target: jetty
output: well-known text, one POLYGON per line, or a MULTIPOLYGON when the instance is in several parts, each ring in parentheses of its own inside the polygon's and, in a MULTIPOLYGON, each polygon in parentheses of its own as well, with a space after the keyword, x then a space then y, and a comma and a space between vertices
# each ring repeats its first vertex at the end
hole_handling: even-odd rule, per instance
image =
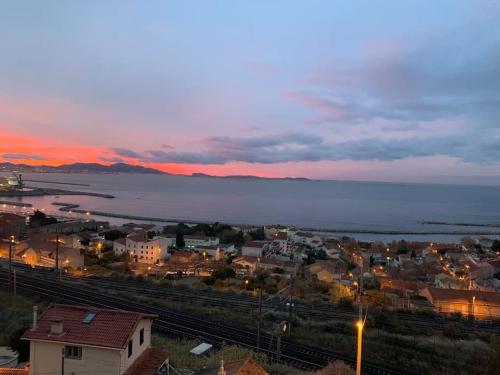
POLYGON ((5 206, 11 206, 29 208, 33 206, 33 205, 29 203, 16 202, 10 201, 6 201, 0 200, 0 205, 5 206))
POLYGON ((111 199, 115 196, 108 194, 91 192, 77 191, 58 189, 47 188, 31 187, 28 186, 26 190, 0 190, 0 196, 7 197, 26 197, 55 195, 81 195, 97 197, 111 199))

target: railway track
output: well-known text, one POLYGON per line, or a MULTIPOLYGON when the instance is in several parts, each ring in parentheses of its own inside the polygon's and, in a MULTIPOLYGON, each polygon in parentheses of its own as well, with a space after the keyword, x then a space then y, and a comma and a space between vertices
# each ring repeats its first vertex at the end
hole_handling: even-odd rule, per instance
MULTIPOLYGON (((225 307, 229 306, 245 310, 257 308, 258 301, 255 297, 211 291, 203 291, 203 293, 186 289, 141 283, 134 281, 123 280, 117 281, 92 278, 77 278, 63 275, 65 281, 79 285, 83 284, 101 289, 149 296, 154 298, 167 299, 173 301, 186 302, 186 300, 200 302, 212 306, 225 307)), ((295 300, 294 313, 299 314, 303 317, 321 319, 344 321, 351 323, 357 318, 357 313, 348 308, 325 306, 314 304, 305 304, 295 300)), ((451 320, 442 317, 439 321, 430 316, 426 316, 394 312, 400 322, 412 325, 422 329, 443 330, 451 320)), ((480 333, 500 335, 500 321, 477 321, 473 322, 462 320, 462 330, 468 333, 480 333)), ((262 303, 264 309, 287 312, 287 297, 282 300, 274 300, 262 303)), ((53 270, 33 269, 23 266, 17 267, 27 270, 42 277, 46 276, 53 277, 53 270)))
MULTIPOLYGON (((83 282, 94 287, 113 290, 130 293, 136 293, 149 296, 155 298, 169 299, 173 301, 186 301, 186 299, 200 302, 215 306, 226 307, 229 305, 243 309, 256 308, 258 302, 256 298, 245 296, 227 295, 229 296, 214 296, 209 293, 197 293, 188 290, 184 291, 176 290, 159 286, 137 285, 131 285, 127 282, 120 282, 91 279, 87 280, 68 278, 67 280, 71 282, 83 282)), ((304 317, 310 317, 318 319, 322 319, 346 321, 350 323, 357 318, 357 314, 353 311, 346 308, 304 305, 299 302, 295 302, 294 311, 304 317)), ((439 321, 432 317, 419 316, 408 314, 394 312, 400 322, 408 324, 424 329, 429 329, 440 330, 444 329, 450 320, 443 318, 439 321)), ((462 321, 462 330, 468 333, 482 333, 500 335, 500 322, 496 321, 478 321, 472 322, 466 321, 462 321)), ((274 300, 263 304, 263 308, 278 311, 287 311, 286 301, 288 302, 287 297, 282 300, 274 300)))
MULTIPOLYGON (((220 346, 224 342, 242 346, 255 350, 257 345, 257 334, 253 331, 239 328, 216 322, 210 322, 204 319, 180 313, 174 310, 105 295, 86 289, 47 279, 41 280, 28 274, 17 273, 17 290, 20 294, 35 295, 51 301, 100 307, 131 310, 157 314, 159 318, 155 320, 154 327, 157 331, 166 335, 195 338, 215 344, 220 346)), ((319 369, 334 360, 341 360, 352 365, 354 362, 353 358, 331 351, 305 345, 299 344, 285 337, 282 338, 281 351, 278 353, 275 337, 268 334, 261 334, 260 350, 273 360, 282 363, 307 371, 319 369)), ((372 375, 403 375, 401 371, 387 368, 365 361, 363 367, 363 374, 372 375)), ((0 269, 0 285, 5 286, 7 282, 7 271, 0 269)))

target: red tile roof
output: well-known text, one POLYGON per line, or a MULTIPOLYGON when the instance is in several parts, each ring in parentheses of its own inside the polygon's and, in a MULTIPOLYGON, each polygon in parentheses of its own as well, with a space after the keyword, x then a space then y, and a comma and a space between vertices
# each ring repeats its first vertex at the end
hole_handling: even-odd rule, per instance
POLYGON ((114 242, 119 244, 122 245, 126 245, 126 238, 124 237, 125 238, 120 238, 114 241, 114 242))
POLYGON ((136 233, 129 235, 127 238, 132 241, 135 242, 145 242, 147 241, 146 237, 146 233, 136 233))
POLYGON ((243 255, 233 259, 232 263, 246 262, 251 263, 257 263, 259 260, 259 258, 260 257, 243 255))
POLYGON ((169 354, 166 350, 158 348, 148 348, 139 356, 124 374, 125 375, 155 375, 157 370, 160 368, 169 357, 169 354))
POLYGON ((277 232, 279 233, 275 233, 273 237, 276 240, 287 240, 287 233, 283 232, 277 232))
POLYGON ((266 242, 260 241, 248 241, 242 246, 245 247, 259 248, 259 249, 264 247, 265 243, 266 242))
POLYGON ((81 306, 51 304, 40 317, 37 326, 35 330, 27 330, 21 338, 31 340, 39 340, 61 342, 112 348, 119 349, 125 348, 138 323, 142 319, 155 319, 155 315, 119 310, 112 310, 81 306), (63 335, 51 335, 50 330, 51 322, 61 318, 63 325, 63 335), (83 323, 84 318, 89 312, 97 314, 90 323, 83 323))
POLYGON ((438 300, 443 301, 449 301, 462 299, 467 300, 472 300, 473 297, 475 297, 477 301, 481 301, 491 305, 495 305, 500 306, 500 293, 494 292, 490 292, 470 290, 447 289, 435 288, 427 288, 431 297, 434 301, 438 300))
POLYGON ((0 375, 29 375, 29 370, 27 369, 23 369, 5 368, 0 368, 0 375))

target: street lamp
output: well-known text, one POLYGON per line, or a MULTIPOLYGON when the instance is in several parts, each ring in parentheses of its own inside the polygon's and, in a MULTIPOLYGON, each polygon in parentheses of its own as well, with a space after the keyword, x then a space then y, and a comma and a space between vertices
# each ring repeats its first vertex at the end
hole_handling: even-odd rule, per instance
POLYGON ((249 280, 247 278, 245 281, 245 289, 248 289, 249 280))
POLYGON ((363 321, 361 320, 357 320, 356 325, 358 330, 357 345, 357 354, 356 371, 356 375, 361 375, 361 366, 362 346, 362 333, 364 325, 363 321))

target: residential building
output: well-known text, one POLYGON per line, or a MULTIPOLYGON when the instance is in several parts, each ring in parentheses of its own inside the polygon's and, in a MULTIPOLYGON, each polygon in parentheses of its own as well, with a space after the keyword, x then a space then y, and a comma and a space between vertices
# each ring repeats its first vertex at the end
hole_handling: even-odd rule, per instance
MULTIPOLYGON (((155 374, 155 372, 138 371, 134 370, 142 364, 146 358, 157 358, 153 367, 159 368, 168 365, 168 355, 165 351, 160 357, 150 348, 152 320, 157 316, 148 314, 118 310, 102 309, 84 306, 57 305, 53 304, 48 307, 38 320, 34 321, 33 327, 25 332, 21 339, 30 341, 30 362, 29 375, 60 374, 64 364, 64 374, 111 374, 124 375, 155 374)), ((149 360, 149 366, 153 365, 149 360)))
POLYGON ((116 255, 120 256, 126 251, 132 260, 139 263, 152 264, 156 264, 168 256, 168 239, 162 236, 156 236, 150 239, 148 238, 146 233, 142 232, 143 233, 135 233, 128 235, 125 239, 125 246, 123 246, 123 238, 113 242, 113 250, 116 255))
POLYGON ((290 237, 292 241, 298 244, 306 245, 314 248, 318 247, 322 245, 322 242, 321 237, 310 232, 306 232, 298 231, 295 232, 290 232, 290 237))
POLYGON ((291 249, 291 245, 289 239, 288 241, 288 236, 286 232, 283 232, 279 231, 281 232, 276 232, 272 237, 272 239, 273 243, 277 244, 282 253, 289 253, 291 249))
POLYGON ((469 261, 464 263, 467 268, 468 266, 468 270, 471 279, 487 279, 492 277, 495 271, 495 267, 489 263, 485 262, 478 262, 469 261))
POLYGON ((315 277, 317 280, 327 282, 332 282, 341 280, 347 273, 347 265, 345 262, 338 260, 317 260, 316 262, 306 267, 306 272, 311 276, 315 277))
POLYGON ((265 241, 248 241, 242 246, 242 250, 241 252, 243 256, 247 256, 262 257, 266 243, 265 241))
POLYGON ((195 247, 200 246, 215 246, 219 244, 219 239, 216 237, 207 236, 195 235, 185 235, 184 238, 185 247, 194 249, 195 247))
POLYGON ((196 253, 191 251, 174 251, 169 258, 169 263, 187 264, 195 262, 199 260, 199 254, 196 253))
POLYGON ((116 256, 120 256, 126 253, 127 253, 127 238, 125 237, 113 241, 113 251, 116 256))
POLYGON ((500 293, 471 290, 444 289, 434 288, 425 288, 419 291, 419 294, 427 298, 437 311, 445 313, 460 313, 465 316, 473 316, 477 318, 483 318, 487 319, 496 318, 500 318, 500 293))
POLYGON ((202 245, 198 246, 195 246, 194 250, 201 254, 199 255, 212 257, 217 261, 223 258, 224 254, 224 253, 220 246, 211 246, 202 245))

